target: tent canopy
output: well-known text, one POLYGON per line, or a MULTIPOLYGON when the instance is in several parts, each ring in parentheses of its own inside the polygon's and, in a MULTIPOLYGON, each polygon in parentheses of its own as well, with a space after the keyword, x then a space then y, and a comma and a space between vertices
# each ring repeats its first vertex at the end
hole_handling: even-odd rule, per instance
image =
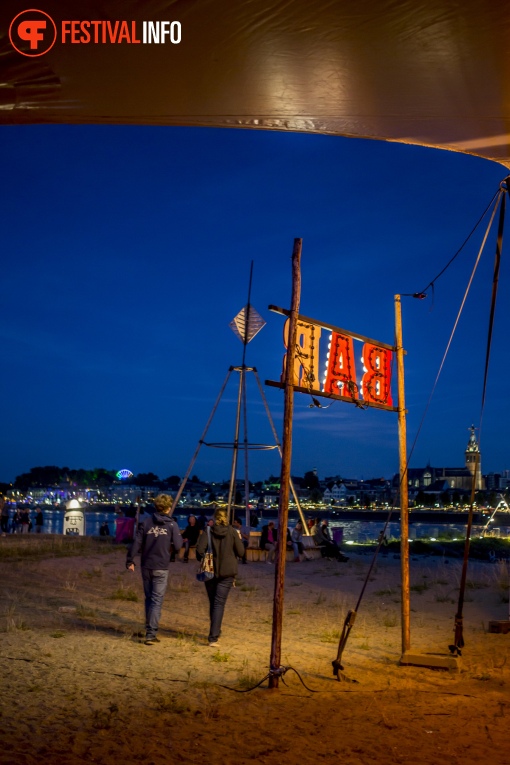
POLYGON ((0 124, 71 123, 173 125, 252 128, 319 133, 402 142, 465 152, 501 162, 510 168, 510 70, 506 56, 510 39, 510 14, 505 4, 478 0, 429 0, 422 2, 399 0, 189 0, 57 0, 46 0, 41 8, 53 18, 58 32, 56 43, 46 54, 30 58, 13 49, 8 35, 11 22, 19 12, 31 6, 15 0, 4 0, 0 13, 0 124), (180 44, 106 43, 62 43, 60 32, 64 20, 117 21, 136 22, 137 38, 142 39, 142 21, 179 21, 183 30, 180 44))

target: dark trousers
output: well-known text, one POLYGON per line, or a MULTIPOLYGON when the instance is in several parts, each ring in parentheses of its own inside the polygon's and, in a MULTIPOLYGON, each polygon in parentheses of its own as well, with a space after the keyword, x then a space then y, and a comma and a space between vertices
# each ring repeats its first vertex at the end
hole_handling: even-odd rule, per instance
POLYGON ((219 638, 225 606, 229 593, 234 581, 234 576, 227 577, 214 577, 206 581, 205 584, 210 606, 210 624, 209 641, 214 641, 219 638))
POLYGON ((154 570, 142 567, 141 571, 145 597, 146 636, 147 640, 156 637, 158 631, 163 601, 167 586, 169 572, 166 570, 154 570))
POLYGON ((191 544, 189 539, 183 539, 184 553, 184 560, 188 560, 189 558, 189 552, 190 548, 195 548, 197 544, 191 544))
POLYGON ((334 558, 338 558, 340 555, 340 550, 335 542, 326 542, 321 548, 322 557, 334 558))

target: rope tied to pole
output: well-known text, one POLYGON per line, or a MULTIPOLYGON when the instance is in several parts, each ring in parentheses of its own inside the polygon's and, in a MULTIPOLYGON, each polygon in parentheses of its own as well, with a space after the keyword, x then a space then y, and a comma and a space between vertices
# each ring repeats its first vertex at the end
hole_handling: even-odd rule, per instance
POLYGON ((238 693, 248 693, 260 687, 266 680, 277 679, 281 679, 284 685, 288 686, 284 678, 285 674, 289 671, 293 671, 298 677, 304 688, 311 693, 319 693, 321 690, 309 688, 305 683, 299 672, 294 667, 282 665, 278 667, 271 667, 265 676, 256 684, 246 689, 242 689, 224 685, 220 685, 218 686, 238 693))

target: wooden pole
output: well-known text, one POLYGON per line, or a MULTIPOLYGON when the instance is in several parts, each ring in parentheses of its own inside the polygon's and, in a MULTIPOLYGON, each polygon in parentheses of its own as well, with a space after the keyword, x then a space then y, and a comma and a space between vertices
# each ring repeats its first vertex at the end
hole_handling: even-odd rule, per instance
POLYGON ((407 468, 406 419, 404 376, 404 354, 402 332, 401 299, 400 295, 395 295, 395 332, 397 367, 398 389, 398 426, 400 477, 399 491, 400 501, 401 555, 401 567, 402 609, 401 613, 402 649, 403 654, 410 649, 410 590, 409 557, 408 487, 407 468))
MULTIPOLYGON (((268 419, 280 457, 282 457, 282 452, 281 445, 279 441, 277 433, 267 402, 258 374, 256 368, 253 369, 268 419)), ((290 489, 297 507, 299 516, 302 523, 305 536, 311 536, 310 530, 308 528, 306 521, 297 493, 291 477, 289 479, 290 489)))
POLYGON ((284 399, 284 412, 281 473, 278 518, 278 539, 277 554, 275 564, 275 579, 270 667, 269 688, 278 688, 279 675, 277 673, 281 666, 281 648, 286 551, 286 536, 288 521, 289 486, 291 470, 292 437, 294 365, 297 331, 297 318, 299 311, 301 284, 300 264, 302 245, 302 239, 295 238, 292 259, 292 290, 290 320, 286 361, 284 399))

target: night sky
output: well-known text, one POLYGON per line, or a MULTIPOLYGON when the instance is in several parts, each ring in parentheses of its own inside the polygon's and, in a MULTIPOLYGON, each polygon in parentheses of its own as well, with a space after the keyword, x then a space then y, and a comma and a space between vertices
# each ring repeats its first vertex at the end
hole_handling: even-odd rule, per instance
MULTIPOLYGON (((0 481, 9 481, 37 465, 153 471, 161 478, 184 474, 230 366, 241 364, 242 345, 227 325, 246 302, 250 264, 254 260, 252 304, 268 323, 248 347, 247 364, 256 366, 261 379, 279 379, 283 354, 283 318, 266 310, 270 303, 289 308, 291 292, 291 259, 294 237, 303 237, 301 313, 391 344, 394 334, 393 294, 421 291, 461 245, 508 171, 496 164, 460 154, 382 142, 262 131, 118 126, 3 126, 0 153, 4 181, 0 192, 2 216, 2 412, 0 481)), ((412 459, 410 465, 463 466, 469 426, 479 420, 495 243, 492 233, 412 459)), ((310 397, 296 394, 292 472, 296 476, 316 467, 320 476, 388 477, 398 470, 397 415, 336 402, 328 409, 310 408, 310 397)), ((413 442, 485 230, 485 223, 425 301, 403 298, 409 447, 413 442)), ((482 438, 482 472, 510 469, 507 441, 510 404, 508 393, 509 278, 506 234, 482 438)), ((208 434, 211 441, 232 441, 238 378, 234 372, 208 434)), ((230 475, 230 452, 203 447, 193 472, 205 480, 222 480, 230 475)), ((268 443, 273 439, 254 379, 249 375, 249 440, 268 443)), ((250 458, 250 478, 255 481, 280 472, 277 452, 255 452, 250 458)), ((281 432, 284 396, 280 390, 264 388, 277 428, 281 432)))

